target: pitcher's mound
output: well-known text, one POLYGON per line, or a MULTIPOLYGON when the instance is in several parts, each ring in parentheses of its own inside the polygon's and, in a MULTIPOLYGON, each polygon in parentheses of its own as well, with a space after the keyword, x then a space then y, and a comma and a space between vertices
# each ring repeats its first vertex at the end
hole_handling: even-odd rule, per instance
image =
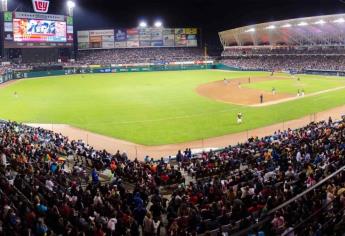
MULTIPOLYGON (((196 89, 198 94, 218 101, 234 104, 241 105, 255 105, 260 104, 260 96, 262 93, 264 102, 269 102, 276 101, 288 98, 293 97, 293 95, 284 93, 279 93, 279 90, 275 95, 271 92, 245 88, 241 85, 249 83, 249 78, 243 78, 239 79, 234 79, 228 80, 228 84, 222 80, 201 85, 196 89)), ((250 83, 255 83, 275 79, 288 79, 280 77, 273 77, 269 76, 267 77, 258 77, 250 79, 250 83)))

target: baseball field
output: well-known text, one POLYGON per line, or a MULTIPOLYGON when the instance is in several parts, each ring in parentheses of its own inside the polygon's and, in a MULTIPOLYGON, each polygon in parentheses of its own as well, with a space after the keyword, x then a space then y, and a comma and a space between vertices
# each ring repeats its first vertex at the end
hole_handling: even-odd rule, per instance
POLYGON ((157 145, 178 143, 223 135, 248 130, 302 117, 306 115, 336 107, 345 104, 345 79, 341 77, 332 77, 309 75, 298 75, 276 74, 272 76, 265 72, 237 72, 211 70, 189 71, 101 74, 71 75, 22 80, 16 81, 0 88, 0 118, 29 123, 52 124, 66 124, 100 134, 144 145, 157 145), (236 118, 238 112, 243 113, 243 123, 239 125, 236 118), (298 91, 303 92, 305 96, 297 96, 298 91), (261 93, 263 97, 263 104, 259 103, 261 93))

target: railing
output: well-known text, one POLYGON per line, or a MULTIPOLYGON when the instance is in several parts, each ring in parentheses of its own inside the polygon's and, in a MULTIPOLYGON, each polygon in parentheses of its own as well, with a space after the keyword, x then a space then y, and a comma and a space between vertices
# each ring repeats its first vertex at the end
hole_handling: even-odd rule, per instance
MULTIPOLYGON (((280 210, 302 197, 311 191, 317 188, 336 176, 340 173, 345 170, 345 166, 343 166, 333 173, 306 190, 287 201, 275 208, 268 212, 266 217, 254 225, 251 226, 232 235, 235 236, 239 236, 246 235, 250 232, 254 231, 254 230, 259 228, 268 222, 272 221, 273 215, 273 214, 279 210, 280 210)), ((303 222, 307 222, 311 219, 309 218, 313 216, 312 215, 297 225, 294 229, 303 225, 303 222)), ((334 202, 329 202, 332 203, 334 202)))

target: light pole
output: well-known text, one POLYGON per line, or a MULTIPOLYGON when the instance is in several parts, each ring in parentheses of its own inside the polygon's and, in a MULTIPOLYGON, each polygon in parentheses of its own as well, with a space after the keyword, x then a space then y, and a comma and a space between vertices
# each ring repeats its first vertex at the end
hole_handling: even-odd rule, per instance
POLYGON ((156 21, 154 24, 155 27, 157 28, 161 28, 163 25, 162 21, 156 21))
POLYGON ((3 12, 8 11, 7 0, 1 0, 1 11, 3 12))
POLYGON ((74 1, 69 0, 68 2, 67 0, 67 6, 68 14, 69 16, 73 16, 73 11, 76 5, 74 1))
POLYGON ((139 24, 139 28, 146 28, 147 26, 147 22, 145 21, 140 21, 139 24))

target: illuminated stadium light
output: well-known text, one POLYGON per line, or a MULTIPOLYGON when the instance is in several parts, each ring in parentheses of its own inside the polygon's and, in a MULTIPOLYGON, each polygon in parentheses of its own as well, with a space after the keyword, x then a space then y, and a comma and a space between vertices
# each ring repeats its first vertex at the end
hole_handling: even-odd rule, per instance
POLYGON ((8 9, 7 5, 7 3, 8 5, 7 0, 1 0, 1 9, 0 10, 3 11, 8 11, 8 9))
POLYGON ((147 22, 143 21, 142 20, 139 24, 139 27, 142 28, 146 28, 147 26, 147 22))
POLYGON ((320 20, 318 21, 317 21, 313 24, 322 25, 326 23, 324 20, 320 20))
POLYGON ((67 7, 70 8, 74 8, 76 6, 75 2, 71 1, 67 1, 67 7))
POLYGON ((275 29, 277 27, 274 25, 269 25, 271 26, 267 26, 266 29, 275 29))
POLYGON ((289 24, 285 24, 280 27, 284 28, 288 28, 292 26, 292 25, 288 23, 289 24))
POLYGON ((345 21, 345 19, 343 18, 339 18, 339 19, 332 21, 335 23, 344 23, 345 21))
POLYGON ((67 4, 67 8, 68 14, 69 16, 73 16, 73 11, 76 6, 75 2, 71 0, 68 0, 66 4, 67 4))
POLYGON ((300 22, 300 23, 296 25, 300 26, 307 26, 309 24, 306 22, 300 22))
POLYGON ((256 31, 255 28, 251 28, 245 31, 246 32, 255 32, 256 31))
POLYGON ((154 24, 155 27, 158 28, 162 27, 163 23, 160 21, 156 21, 154 24))

